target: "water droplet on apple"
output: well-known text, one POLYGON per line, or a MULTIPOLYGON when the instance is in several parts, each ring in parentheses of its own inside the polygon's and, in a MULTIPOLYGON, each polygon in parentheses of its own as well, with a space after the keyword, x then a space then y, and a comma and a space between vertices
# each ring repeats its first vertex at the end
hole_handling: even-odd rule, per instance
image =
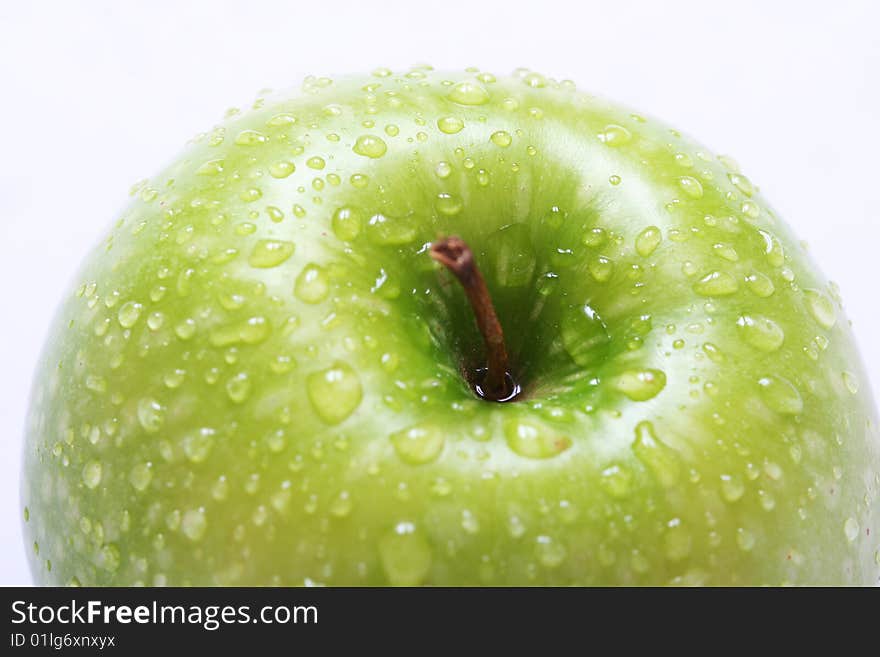
POLYGON ((570 438, 529 419, 510 418, 504 424, 504 432, 507 444, 515 453, 526 458, 535 459, 543 459, 555 457, 573 446, 570 438))
POLYGON ((599 133, 598 138, 605 144, 612 147, 618 147, 628 143, 631 140, 632 136, 629 130, 621 125, 610 124, 605 127, 603 132, 599 133))
POLYGON ((329 278, 324 268, 319 265, 314 263, 306 265, 296 279, 294 289, 294 293, 297 298, 306 303, 312 304, 316 304, 326 299, 330 291, 330 283, 329 278))
POLYGON ((480 524, 478 519, 474 513, 467 509, 463 509, 461 513, 461 527, 466 533, 474 535, 480 532, 480 524))
POLYGON ((203 508, 187 510, 183 515, 181 522, 181 529, 184 535, 190 540, 194 542, 199 541, 204 535, 207 529, 207 519, 203 508))
POLYGON ((512 136, 508 132, 501 130, 502 131, 497 131, 491 134, 490 139, 492 143, 501 148, 505 148, 511 145, 512 141, 512 136))
POLYGON ((215 431, 211 428, 207 427, 203 427, 195 431, 188 433, 182 438, 181 445, 184 454, 188 460, 194 463, 200 463, 206 460, 213 446, 215 437, 215 431))
POLYGON ((700 199, 703 195, 703 188, 701 183, 695 178, 691 176, 683 176, 679 178, 678 183, 681 190, 688 196, 694 199, 700 199))
POLYGON ((216 159, 207 161, 198 167, 195 171, 196 175, 205 176, 212 176, 220 174, 224 171, 224 160, 220 159, 216 159))
POLYGON ((310 156, 306 161, 306 166, 314 170, 321 170, 325 168, 326 162, 322 157, 318 156, 310 156))
POLYGON ((452 116, 441 117, 437 122, 438 129, 445 134, 455 134, 461 131, 464 127, 464 123, 460 118, 452 116))
POLYGON ((159 402, 150 397, 146 397, 139 400, 137 408, 137 418, 142 428, 148 433, 156 433, 161 427, 164 420, 165 409, 159 402))
POLYGON ((353 506, 353 502, 348 491, 342 490, 331 502, 328 509, 331 515, 337 518, 342 518, 346 517, 351 513, 353 506))
POLYGON ((576 364, 586 367, 598 362, 606 352, 610 339, 606 326, 597 313, 588 304, 568 309, 562 317, 561 334, 565 350, 576 364))
POLYGON ((607 282, 612 276, 614 269, 614 263, 607 257, 600 255, 590 260, 588 264, 588 271, 595 281, 601 283, 607 282))
POLYGON ((647 257, 651 255, 657 247, 662 242, 662 237, 660 229, 655 226, 649 226, 642 231, 636 238, 635 247, 638 254, 643 257, 647 257))
POLYGON ((666 374, 661 370, 648 368, 641 370, 628 370, 617 376, 612 383, 614 389, 622 393, 634 401, 644 401, 654 398, 662 391, 666 384, 666 374))
POLYGON ((436 208, 439 213, 448 216, 453 216, 459 213, 463 206, 461 199, 454 195, 449 193, 441 193, 437 195, 436 208))
POLYGON ((665 556, 672 561, 679 561, 687 557, 691 553, 692 541, 691 537, 679 518, 674 518, 667 523, 667 528, 663 538, 665 556))
POLYGON ((740 333, 745 342, 759 350, 767 353, 776 351, 782 346, 785 336, 783 329, 772 319, 759 315, 743 315, 737 321, 740 333))
POLYGON ((362 217, 361 212, 356 208, 349 206, 344 206, 339 208, 334 212, 331 223, 334 234, 337 238, 343 241, 353 241, 359 234, 361 229, 362 217))
POLYGON ((235 139, 235 144, 243 146, 257 146, 265 143, 269 140, 266 135, 257 131, 248 129, 239 132, 235 139))
POLYGON ((294 163, 289 161, 281 160, 269 165, 269 172, 272 177, 280 179, 286 178, 294 172, 296 168, 294 163))
POLYGON ((256 268, 269 268, 277 266, 284 262, 294 253, 295 245, 293 242, 274 239, 264 239, 256 242, 248 259, 249 265, 256 268))
POLYGON ((814 289, 805 289, 804 292, 810 314, 819 325, 825 329, 830 329, 836 324, 836 317, 834 307, 831 301, 826 295, 819 291, 814 289))
POLYGON ((230 400, 237 404, 242 403, 248 398, 251 390, 251 380, 246 372, 239 372, 227 380, 225 386, 227 394, 230 400))
POLYGON ((715 296, 726 296, 734 294, 738 291, 738 284, 736 278, 731 274, 725 271, 720 271, 716 270, 706 275, 694 284, 693 288, 696 293, 702 296, 710 297, 715 296))
POLYGON ((859 387, 857 378, 853 375, 846 371, 842 371, 842 379, 846 388, 850 393, 854 395, 858 393, 859 387))
POLYGON ((477 82, 470 81, 464 81, 453 86, 447 96, 448 99, 457 104, 469 106, 486 104, 490 99, 490 96, 487 90, 477 82))
POLYGON ((181 321, 175 328, 175 334, 182 340, 187 340, 191 338, 195 335, 197 328, 195 321, 191 318, 188 318, 181 321))
POLYGON ((376 213, 368 222, 366 231, 369 240, 373 243, 379 245, 402 245, 410 243, 415 240, 417 233, 415 228, 408 220, 376 213))
POLYGON ((750 198, 754 193, 754 188, 750 180, 745 176, 739 173, 734 173, 732 172, 728 174, 729 181, 741 192, 750 198))
POLYGON ((804 404, 798 389, 788 380, 780 376, 769 375, 758 379, 762 397, 767 406, 778 413, 786 415, 797 415, 803 412, 804 404))
POLYGON ((736 474, 725 474, 721 476, 721 492, 723 499, 727 502, 732 503, 741 499, 745 492, 745 485, 741 476, 736 474))
POLYGON ((132 468, 129 474, 129 482, 137 491, 141 492, 147 489, 152 479, 152 464, 148 462, 144 462, 136 465, 132 468))
POLYGON ((350 416, 360 404, 362 397, 362 389, 359 377, 349 365, 338 361, 331 367, 308 375, 306 385, 309 399, 318 416, 328 424, 338 424, 350 416))
POLYGON ((124 328, 131 328, 138 320, 141 314, 143 307, 140 303, 133 301, 128 301, 121 306, 117 314, 117 318, 120 325, 124 328))
POLYGON ((725 243, 716 243, 712 245, 713 254, 729 262, 735 262, 739 261, 739 254, 732 245, 725 243))
POLYGON ((114 572, 119 568, 121 561, 121 554, 119 549, 114 543, 108 543, 103 546, 99 552, 97 561, 99 566, 100 567, 110 572, 114 572))
POLYGON ((432 561, 432 553, 430 545, 411 522, 400 522, 378 542, 379 555, 384 572, 390 584, 396 586, 417 586, 423 584, 429 575, 432 561))
POLYGON ((355 153, 372 159, 376 159, 381 157, 387 152, 387 143, 381 138, 374 135, 360 135, 357 139, 352 149, 355 153))
POLYGON ((623 499, 629 495, 631 488, 633 479, 632 472, 620 464, 614 464, 604 469, 601 473, 600 484, 605 491, 614 498, 623 499))
POLYGON ((540 564, 547 568, 555 568, 561 565, 565 560, 567 556, 567 549, 562 543, 548 535, 541 535, 536 537, 536 543, 535 554, 540 564))
POLYGON ((752 550, 756 543, 756 538, 752 532, 744 528, 738 528, 737 531, 736 541, 739 548, 743 551, 747 552, 752 550))
POLYGON ((445 444, 445 437, 443 432, 434 426, 426 425, 420 425, 390 434, 390 439, 398 455, 404 462, 415 465, 428 463, 437 459, 442 451, 445 444))
POLYGON ((768 261, 773 267, 780 267, 785 263, 784 249, 776 236, 764 230, 758 231, 764 241, 764 251, 768 261))
POLYGON ((680 467, 678 453, 672 448, 658 438, 653 425, 650 421, 642 421, 636 426, 635 431, 636 438, 632 444, 632 449, 636 456, 654 475, 663 487, 673 486, 678 480, 680 467))
POLYGON ((766 298, 772 295, 775 291, 775 287, 771 279, 762 273, 754 271, 747 275, 745 279, 747 287, 752 293, 761 298, 766 298))
POLYGON ((86 487, 90 489, 94 489, 101 483, 103 472, 103 467, 101 461, 93 460, 85 464, 82 471, 82 480, 86 487))

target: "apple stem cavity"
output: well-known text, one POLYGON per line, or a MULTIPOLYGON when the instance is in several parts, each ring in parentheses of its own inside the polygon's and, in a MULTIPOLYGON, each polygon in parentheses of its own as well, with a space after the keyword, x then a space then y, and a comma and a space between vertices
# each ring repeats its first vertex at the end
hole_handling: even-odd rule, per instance
POLYGON ((477 395, 486 400, 500 402, 510 401, 516 398, 520 390, 519 386, 515 383, 508 369, 508 356, 502 328, 497 316, 491 297, 481 272, 476 263, 473 252, 465 241, 455 235, 439 239, 431 245, 430 256, 449 270, 460 282, 471 305, 480 332, 485 343, 487 360, 486 367, 479 370, 472 383, 477 395))

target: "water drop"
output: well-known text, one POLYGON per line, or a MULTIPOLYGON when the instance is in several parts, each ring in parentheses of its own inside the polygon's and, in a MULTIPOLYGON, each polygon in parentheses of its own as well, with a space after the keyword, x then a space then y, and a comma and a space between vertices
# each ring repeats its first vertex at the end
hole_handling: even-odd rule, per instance
POLYGON ((631 140, 632 136, 630 132, 627 128, 613 124, 609 124, 605 128, 598 136, 600 140, 607 145, 613 147, 618 147, 627 143, 631 140))
POLYGON ((737 544, 740 549, 747 552, 752 550, 756 543, 756 538, 752 532, 744 528, 738 528, 736 539, 737 544))
POLYGON ((508 132, 501 130, 502 131, 497 131, 491 134, 490 139, 493 144, 502 148, 505 148, 511 145, 512 141, 512 137, 508 132))
POLYGON ((594 258, 589 262, 588 267, 589 272, 596 282, 603 283, 609 281, 614 271, 614 263, 607 257, 600 255, 594 258))
POLYGON ((483 86, 478 83, 470 81, 464 81, 453 86, 447 96, 449 100, 458 104, 467 106, 480 105, 487 103, 490 98, 488 91, 483 86))
POLYGON ((379 554, 383 569, 390 584, 396 586, 417 586, 424 583, 429 574, 432 560, 432 552, 430 546, 425 539, 411 522, 399 522, 394 528, 379 541, 379 554))
POLYGON ((693 288, 696 293, 702 296, 726 296, 734 294, 738 291, 738 284, 736 278, 731 274, 725 271, 718 271, 716 270, 708 274, 695 283, 694 282, 693 288))
POLYGON ((651 255, 657 247, 662 242, 662 237, 660 229, 655 226, 649 226, 642 231, 636 238, 635 247, 638 254, 643 257, 647 257, 651 255))
POLYGON ((349 515, 353 507, 353 503, 349 492, 342 490, 330 504, 328 509, 331 515, 338 518, 343 518, 349 515))
POLYGON ((614 498, 623 499, 629 495, 632 485, 633 477, 631 472, 621 465, 615 464, 602 470, 601 475, 600 484, 605 491, 614 498))
POLYGON ((560 542, 547 535, 541 535, 536 538, 536 546, 535 553, 538 560, 544 567, 551 568, 555 568, 562 564, 567 556, 567 551, 565 546, 560 542))
POLYGON ((320 418, 329 424, 338 424, 350 416, 359 405, 362 399, 362 387, 357 373, 348 365, 342 362, 338 362, 329 368, 310 374, 306 381, 307 393, 313 407, 320 418))
POLYGON ((761 378, 758 381, 763 399, 769 408, 783 415, 797 415, 803 412, 804 404, 798 389, 788 380, 780 376, 769 375, 761 378))
POLYGON ((251 382, 247 373, 243 372, 239 372, 227 380, 225 386, 227 394, 230 400, 237 404, 242 403, 248 398, 251 390, 251 382))
POLYGON ((504 432, 507 444, 515 453, 526 458, 535 459, 542 459, 554 457, 569 449, 572 445, 572 440, 567 436, 562 435, 536 422, 526 419, 511 418, 504 423, 504 432))
POLYGON ((439 429, 430 425, 413 427, 391 434, 390 439, 399 457, 406 463, 417 465, 431 462, 437 459, 442 451, 445 444, 445 437, 443 432, 439 429))
POLYGON ((696 178, 689 176, 681 176, 678 181, 679 186, 685 194, 694 199, 700 199, 703 195, 703 188, 701 183, 696 178))
POLYGON ((387 145, 380 137, 373 135, 360 135, 357 139, 352 149, 356 154, 374 159, 382 157, 387 152, 387 145))
POLYGON ((766 298, 772 295, 775 291, 775 287, 771 279, 765 275, 759 272, 751 272, 745 279, 747 287, 752 293, 761 298, 766 298))
POLYGON ((302 301, 311 304, 321 303, 327 297, 330 291, 330 283, 329 278, 325 270, 321 266, 314 263, 307 264, 298 276, 295 282, 294 291, 295 296, 302 301))
POLYGON ((194 463, 200 463, 206 460, 213 446, 215 438, 215 431, 211 428, 203 427, 195 431, 186 434, 181 441, 181 447, 187 459, 194 463))
POLYGON ((325 168, 326 162, 322 157, 318 156, 312 156, 306 160, 306 166, 314 170, 321 170, 325 168))
POLYGON ((675 518, 667 523, 667 530, 663 537, 665 555, 672 561, 679 561, 690 555, 692 544, 692 539, 679 518, 675 518))
POLYGON ((750 180, 744 175, 737 173, 729 173, 728 177, 731 183, 741 192, 750 198, 754 192, 754 188, 750 180))
POLYGON ((648 368, 641 370, 627 370, 615 378, 613 384, 614 389, 622 393, 634 401, 645 401, 653 398, 661 392, 666 384, 666 374, 661 370, 648 368))
POLYGON ((117 318, 120 325, 124 328, 130 328, 135 325, 139 318, 143 308, 142 304, 132 301, 128 301, 121 306, 117 314, 117 318))
POLYGON ((150 397, 146 397, 139 400, 137 408, 137 414, 138 420, 142 428, 148 433, 156 433, 161 427, 164 420, 165 409, 159 402, 150 397))
POLYGON ((759 350, 767 353, 776 351, 782 346, 785 336, 783 329, 773 320, 759 315, 752 316, 743 315, 737 321, 740 333, 745 342, 759 350))
POLYGON ((367 226, 367 236, 372 243, 379 245, 401 245, 411 243, 417 236, 416 228, 406 219, 380 214, 376 214, 369 219, 367 226))
POLYGON ((282 179, 291 175, 296 170, 295 164, 289 161, 282 160, 274 163, 269 166, 269 172, 272 177, 282 179))
POLYGON ((461 131, 464 127, 464 123, 460 118, 452 116, 448 116, 439 119, 437 124, 440 131, 446 134, 455 134, 461 131))
POLYGON ((745 485, 741 476, 735 474, 733 475, 725 474, 721 476, 721 493, 724 500, 730 503, 734 503, 741 499, 745 492, 745 485))
POLYGON ((146 462, 134 466, 129 473, 129 482, 136 490, 142 492, 148 487, 152 479, 152 463, 146 462))
POLYGON ((90 489, 95 489, 101 482, 103 471, 103 467, 101 462, 96 460, 92 460, 85 465, 82 471, 82 480, 86 487, 90 489))
POLYGON ((460 212, 463 206, 462 201, 455 195, 447 193, 441 193, 437 195, 436 208, 439 213, 448 216, 454 216, 460 212))
POLYGON ((259 268, 271 268, 279 265, 289 258, 294 252, 295 248, 295 244, 289 241, 270 239, 264 239, 258 241, 254 246, 248 258, 248 262, 252 267, 259 268))
POLYGON ((859 387, 857 378, 853 375, 847 371, 843 371, 841 376, 845 386, 849 393, 854 395, 858 393, 859 387))
POLYGON ((265 134, 259 132, 254 130, 243 130, 236 136, 235 141, 236 145, 249 146, 253 146, 260 145, 267 142, 268 139, 265 134))
POLYGON ((184 513, 181 522, 181 529, 184 535, 191 541, 199 541, 204 535, 207 529, 207 521, 204 510, 200 508, 188 510, 184 513))
POLYGON ((213 176, 222 173, 224 169, 224 160, 220 159, 206 161, 195 170, 196 175, 205 176, 213 176))
POLYGON ((810 314, 819 325, 825 329, 830 329, 836 324, 836 317, 834 307, 830 299, 820 291, 813 289, 805 289, 804 292, 810 314))
POLYGON ((605 355, 610 339, 606 325, 595 311, 588 305, 568 309, 562 318, 561 333, 564 348, 575 363, 584 367, 589 366, 599 361, 605 355))
POLYGON ((638 459, 651 470, 654 475, 664 487, 672 487, 679 479, 679 460, 677 452, 659 439, 651 422, 643 421, 636 426, 635 431, 636 438, 632 444, 632 449, 638 459))

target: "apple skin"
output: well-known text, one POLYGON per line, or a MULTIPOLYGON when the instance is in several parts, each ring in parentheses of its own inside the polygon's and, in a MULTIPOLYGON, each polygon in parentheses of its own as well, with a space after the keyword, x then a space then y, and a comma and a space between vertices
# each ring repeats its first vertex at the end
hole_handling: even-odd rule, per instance
POLYGON ((875 404, 835 286, 827 282, 790 230, 735 165, 660 123, 527 70, 502 79, 472 70, 456 74, 419 68, 339 79, 309 78, 297 92, 269 93, 213 131, 197 136, 170 168, 131 189, 133 200, 85 264, 54 322, 36 375, 27 425, 22 496, 31 569, 40 584, 127 585, 431 585, 876 584, 880 575, 880 442, 875 404), (430 241, 454 233, 471 243, 494 298, 523 396, 504 405, 475 398, 465 375, 481 365, 482 345, 460 286, 426 254, 430 241))

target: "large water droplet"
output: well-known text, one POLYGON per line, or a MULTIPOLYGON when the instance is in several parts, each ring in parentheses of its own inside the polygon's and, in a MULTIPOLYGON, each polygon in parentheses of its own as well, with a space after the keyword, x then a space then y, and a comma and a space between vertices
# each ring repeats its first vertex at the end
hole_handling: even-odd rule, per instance
POLYGON ((666 374, 661 370, 648 368, 641 370, 628 370, 617 376, 613 382, 613 387, 618 391, 624 394, 633 401, 644 401, 654 398, 662 391, 666 384, 666 374))
POLYGON ((689 176, 681 176, 678 181, 679 186, 686 195, 694 199, 700 199, 703 195, 703 188, 701 183, 696 178, 689 176))
POLYGON ((745 279, 747 286, 752 293, 761 298, 766 298, 772 295, 775 291, 775 287, 771 279, 765 275, 759 272, 751 272, 745 279))
POLYGON ((432 552, 430 546, 425 539, 412 523, 402 522, 396 525, 393 530, 384 536, 379 542, 379 554, 383 569, 390 584, 396 586, 416 586, 424 583, 429 574, 432 560, 432 552))
POLYGON ((204 535, 207 529, 207 519, 203 508, 188 510, 184 513, 181 522, 181 529, 184 535, 190 540, 195 542, 201 539, 204 535))
POLYGON ((635 247, 638 254, 643 257, 647 257, 651 255, 657 247, 662 242, 662 237, 660 229, 655 226, 649 226, 642 231, 636 238, 635 247))
POLYGON ((293 242, 273 239, 264 239, 258 241, 254 246, 248 259, 250 266, 257 268, 269 268, 277 266, 284 262, 294 253, 295 245, 293 242))
POLYGON ((471 81, 465 81, 454 85, 446 97, 451 101, 461 105, 481 105, 487 103, 490 98, 488 91, 479 83, 471 81))
POLYGON ((703 296, 726 296, 734 294, 738 291, 738 284, 736 278, 728 272, 716 270, 708 274, 695 283, 693 287, 694 291, 703 296))
POLYGON ((413 427, 391 434, 390 439, 399 457, 406 463, 417 465, 431 462, 437 459, 442 451, 445 443, 445 437, 443 431, 433 426, 427 425, 413 427))
POLYGON ((721 476, 721 492, 723 499, 727 502, 732 503, 741 499, 745 492, 745 485, 741 476, 736 474, 725 474, 721 476))
POLYGON ((117 318, 120 325, 124 328, 130 328, 135 325, 139 318, 143 308, 142 304, 132 301, 128 301, 121 306, 117 314, 117 318))
POLYGON ((82 474, 82 480, 86 487, 90 489, 94 489, 101 483, 103 472, 103 467, 101 462, 96 460, 91 460, 83 467, 82 474))
POLYGON ((129 474, 129 483, 138 491, 143 491, 147 489, 152 479, 152 464, 148 462, 135 465, 131 470, 129 474))
POLYGON ((762 397, 767 406, 778 413, 786 415, 797 415, 803 412, 804 404, 798 389, 788 380, 780 376, 770 375, 758 379, 762 397))
POLYGON ((606 353, 610 338, 605 324, 596 312, 588 305, 568 309, 562 317, 561 334, 565 350, 577 364, 586 367, 599 361, 606 353))
POLYGON ((536 538, 536 544, 535 553, 538 560, 544 567, 551 568, 555 568, 562 564, 567 556, 567 550, 565 545, 550 536, 545 535, 541 535, 536 538))
POLYGON ((329 278, 324 268, 319 265, 314 263, 306 265, 296 279, 294 287, 294 293, 297 298, 304 302, 311 304, 319 303, 328 297, 330 289, 330 283, 329 278))
POLYGON ((615 464, 604 469, 601 473, 600 484, 605 491, 614 498, 623 499, 629 495, 632 485, 633 477, 631 471, 621 465, 615 464))
POLYGON ((632 136, 629 130, 625 127, 613 124, 609 124, 605 128, 598 136, 600 140, 607 145, 613 147, 618 147, 627 143, 631 140, 632 136))
POLYGON ((215 431, 211 428, 203 427, 195 431, 186 434, 181 441, 181 446, 186 457, 190 461, 194 463, 200 463, 206 460, 213 446, 215 437, 215 431))
POLYGON ((250 394, 251 388, 251 381, 249 375, 245 372, 239 372, 228 379, 225 385, 227 395, 231 401, 237 404, 243 403, 247 399, 250 394))
POLYGON ((332 219, 332 229, 336 237, 343 241, 353 241, 359 234, 361 229, 362 217, 361 212, 356 208, 348 206, 344 206, 337 209, 334 213, 332 219))
POLYGON ((508 132, 501 130, 493 133, 490 137, 491 142, 497 146, 505 148, 511 145, 512 141, 512 137, 508 132))
POLYGON ((812 289, 804 289, 804 295, 807 301, 808 308, 811 315, 819 325, 826 329, 830 329, 836 324, 836 317, 834 307, 831 301, 828 297, 818 290, 812 289))
POLYGON ((534 459, 542 459, 554 457, 570 448, 572 444, 572 439, 532 420, 511 418, 504 423, 504 432, 507 443, 514 452, 523 457, 534 459))
POLYGON ((268 139, 266 135, 257 131, 248 129, 242 131, 236 136, 235 141, 236 145, 249 146, 254 146, 266 143, 268 139))
POLYGON ((636 438, 632 445, 632 449, 636 456, 644 465, 648 467, 663 487, 671 487, 678 481, 680 468, 679 463, 679 454, 672 448, 659 439, 651 422, 643 421, 636 426, 635 431, 636 438))
POLYGON ((588 264, 588 271, 595 281, 600 283, 604 283, 611 279, 614 269, 614 263, 607 257, 600 255, 591 259, 588 264))
POLYGON ((777 350, 782 346, 785 336, 783 329, 773 320, 759 315, 750 316, 743 314, 737 321, 740 333, 745 342, 761 351, 769 353, 777 350))
POLYGON ((362 399, 362 387, 357 373, 348 365, 342 362, 338 362, 329 368, 310 374, 307 378, 306 384, 308 396, 316 412, 322 420, 329 424, 338 424, 350 416, 359 405, 362 399))
POLYGON ((387 152, 387 145, 383 139, 374 135, 360 135, 357 139, 352 149, 356 154, 374 159, 382 157, 387 152))
POLYGON ((744 175, 737 173, 729 173, 728 177, 731 183, 741 192, 750 198, 754 192, 754 188, 750 180, 744 175))
POLYGON ((443 192, 437 195, 436 208, 439 213, 448 216, 453 216, 457 214, 461 211, 463 204, 460 198, 452 194, 443 192))
POLYGON ((367 236, 372 243, 379 245, 401 245, 410 243, 415 240, 417 234, 415 226, 407 219, 377 214, 371 217, 367 225, 367 236))
POLYGON ((139 400, 137 408, 137 414, 138 420, 142 428, 148 433, 155 433, 160 429, 164 420, 165 409, 159 402, 150 397, 146 397, 139 400))
POLYGON ((460 118, 452 116, 448 116, 439 119, 437 124, 440 131, 446 134, 455 134, 461 131, 464 127, 464 123, 460 118))

